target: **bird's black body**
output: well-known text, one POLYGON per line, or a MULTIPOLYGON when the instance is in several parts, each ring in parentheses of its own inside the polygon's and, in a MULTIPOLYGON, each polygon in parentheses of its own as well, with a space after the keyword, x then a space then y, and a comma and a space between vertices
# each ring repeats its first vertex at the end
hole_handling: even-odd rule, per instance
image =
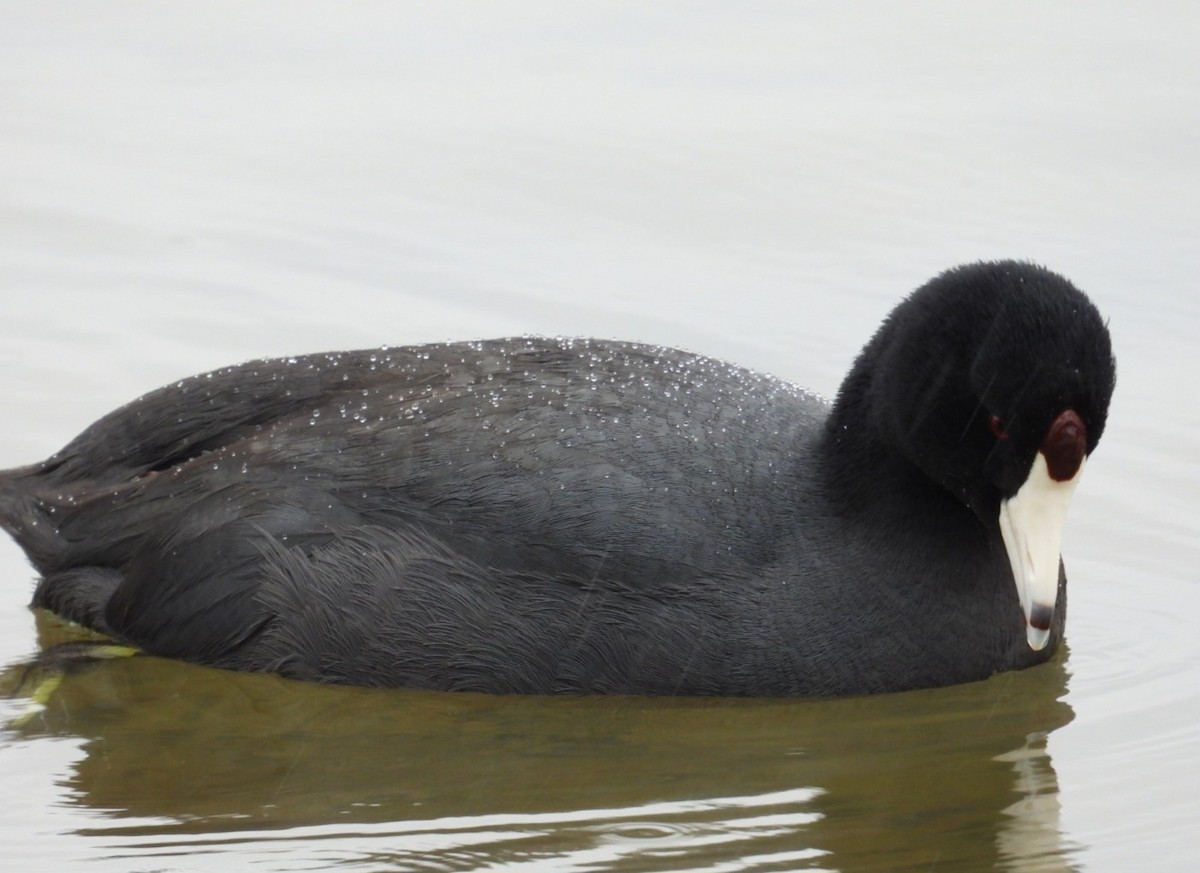
MULTIPOLYGON (((1004 547, 989 511, 1032 458, 1040 429, 1064 401, 1081 410, 1098 440, 1114 380, 1107 334, 1092 305, 1063 279, 1028 265, 1005 263, 952 270, 903 303, 855 365, 832 411, 817 397, 775 379, 682 351, 598 340, 518 339, 398 348, 255 362, 188 379, 151 393, 102 419, 41 465, 0 473, 0 518, 42 575, 34 603, 159 655, 316 681, 519 693, 584 692, 784 695, 875 692, 962 682, 1045 660, 1055 649, 1030 650, 1004 547), (1046 338, 1023 346, 1053 353, 1050 390, 1001 336, 1007 320, 1046 338), (928 363, 926 303, 938 310, 933 321, 961 322, 928 363), (988 439, 983 407, 1012 421, 1010 446, 988 439), (991 342, 1004 351, 981 361, 978 348, 991 342)), ((1061 638, 1063 609, 1057 611, 1051 641, 1061 638)))

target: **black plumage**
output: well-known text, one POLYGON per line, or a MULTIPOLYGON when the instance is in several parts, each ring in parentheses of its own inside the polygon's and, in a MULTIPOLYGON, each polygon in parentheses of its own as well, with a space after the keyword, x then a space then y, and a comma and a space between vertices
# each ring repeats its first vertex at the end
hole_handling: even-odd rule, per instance
MULTIPOLYGON (((0 524, 17 539, 42 577, 33 602, 155 654, 318 681, 520 693, 836 694, 895 690, 972 680, 1043 661, 1055 648, 1031 651, 993 511, 1023 480, 1049 420, 1068 405, 1086 418, 1090 451, 1102 432, 1115 376, 1107 330, 1089 300, 1061 277, 1025 263, 966 266, 942 275, 900 304, 860 356, 833 405, 780 380, 679 350, 600 340, 524 338, 326 354, 253 362, 194 377, 152 392, 105 417, 44 463, 0 473, 0 524), (1012 439, 996 440, 988 417, 1002 418, 1012 439)), ((1051 641, 1061 638, 1063 609, 1057 611, 1051 641)))

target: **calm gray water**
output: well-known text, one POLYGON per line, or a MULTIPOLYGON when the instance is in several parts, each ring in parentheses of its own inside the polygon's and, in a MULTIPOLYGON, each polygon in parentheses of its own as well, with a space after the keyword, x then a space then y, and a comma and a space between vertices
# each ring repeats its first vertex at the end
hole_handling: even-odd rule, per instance
MULTIPOLYGON (((1042 668, 959 688, 843 701, 539 700, 321 688, 146 659, 113 662, 68 678, 39 714, 20 697, 0 701, 0 841, 6 869, 116 871, 314 870, 705 871, 843 870, 1193 871, 1200 862, 1200 649, 1197 550, 1200 276, 1200 14, 1191 3, 793 4, 234 2, 48 4, 0 0, 0 468, 43 458, 99 415, 160 383, 253 356, 523 333, 590 334, 676 345, 764 369, 831 395, 856 352, 898 297, 948 265, 986 257, 1031 257, 1072 277, 1111 319, 1120 379, 1106 436, 1075 499, 1064 548, 1072 582, 1069 652, 1042 668)), ((36 647, 67 632, 26 610, 33 572, 8 540, 0 542, 0 665, 7 688, 36 647)))

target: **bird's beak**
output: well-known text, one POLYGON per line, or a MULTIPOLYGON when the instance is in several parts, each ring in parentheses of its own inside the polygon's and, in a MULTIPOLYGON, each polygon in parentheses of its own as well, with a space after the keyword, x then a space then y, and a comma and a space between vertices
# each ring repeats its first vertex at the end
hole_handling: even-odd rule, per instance
POLYGON ((1000 504, 1000 529, 1011 565, 1020 603, 1026 619, 1028 644, 1033 650, 1041 650, 1047 644, 1056 603, 1059 577, 1062 533, 1069 502, 1082 473, 1083 462, 1072 479, 1059 483, 1049 475, 1045 457, 1039 452, 1034 461, 1029 476, 1016 495, 1000 504))

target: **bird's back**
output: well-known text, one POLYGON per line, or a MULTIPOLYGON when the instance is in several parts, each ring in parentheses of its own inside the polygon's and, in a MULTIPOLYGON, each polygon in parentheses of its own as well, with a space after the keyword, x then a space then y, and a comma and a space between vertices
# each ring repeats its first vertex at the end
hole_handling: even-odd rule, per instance
POLYGON ((274 669, 308 678, 378 684, 382 660, 384 684, 472 687, 471 639, 479 665, 496 663, 495 647, 529 647, 515 676, 488 680, 491 690, 557 690, 571 672, 604 686, 602 664, 628 672, 639 635, 688 634, 687 610, 704 609, 705 592, 752 578, 773 561, 808 446, 826 411, 822 401, 785 383, 676 350, 590 340, 513 339, 258 361, 185 380, 145 396, 102 419, 41 465, 0 474, 0 522, 17 538, 44 577, 34 602, 167 655, 249 669, 274 669), (566 642, 588 639, 586 666, 560 657, 566 642))

